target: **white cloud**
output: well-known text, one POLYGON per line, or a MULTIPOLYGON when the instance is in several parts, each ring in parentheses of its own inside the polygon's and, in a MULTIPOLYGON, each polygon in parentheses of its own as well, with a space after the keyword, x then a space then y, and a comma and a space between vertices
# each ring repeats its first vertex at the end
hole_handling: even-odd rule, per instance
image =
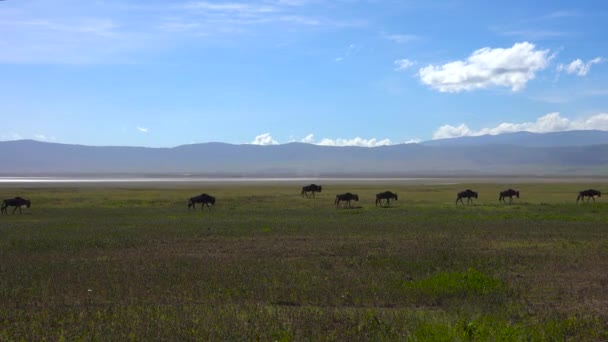
POLYGON ((552 57, 549 54, 549 50, 537 50, 534 44, 524 42, 515 44, 510 48, 491 48, 487 47, 474 51, 465 61, 459 60, 440 65, 429 65, 419 70, 419 77, 422 82, 441 92, 459 92, 496 86, 510 87, 514 91, 518 91, 524 88, 527 82, 535 78, 536 72, 547 67, 552 57))
POLYGON ((465 136, 494 135, 513 132, 524 131, 539 133, 574 130, 608 130, 608 113, 602 113, 594 115, 585 119, 572 120, 567 118, 561 117, 559 113, 555 112, 542 116, 533 122, 513 123, 502 123, 495 127, 489 128, 483 128, 479 130, 472 130, 465 124, 460 124, 459 126, 443 125, 436 130, 433 135, 433 139, 453 138, 465 136))
POLYGON ((144 133, 148 133, 149 131, 149 129, 144 127, 137 126, 136 129, 141 132, 144 133))
POLYGON ((366 139, 357 137, 350 139, 344 139, 340 138, 336 139, 324 138, 318 142, 315 139, 313 134, 308 134, 305 138, 301 139, 301 142, 306 143, 324 146, 351 146, 368 147, 372 147, 383 146, 392 144, 390 139, 386 139, 378 140, 376 138, 366 139))
POLYGON ((411 139, 404 142, 406 144, 417 144, 421 142, 423 140, 419 139, 411 139))
POLYGON ((265 133, 255 137, 255 138, 251 143, 251 144, 256 145, 275 145, 279 143, 271 137, 270 133, 265 133))
POLYGON ((308 134, 306 137, 301 140, 301 142, 305 143, 309 143, 310 144, 314 143, 315 139, 314 138, 314 134, 308 134))
POLYGON ((350 139, 341 139, 343 138, 333 139, 325 138, 318 142, 317 145, 326 146, 348 146, 371 147, 375 147, 379 146, 392 145, 389 139, 376 140, 376 138, 366 139, 357 137, 350 139))
POLYGON ((56 138, 52 136, 48 136, 44 134, 34 134, 34 139, 40 141, 54 141, 55 139, 56 138))
POLYGON ((444 125, 440 127, 435 131, 433 135, 433 139, 438 139, 451 138, 465 136, 476 135, 468 127, 468 126, 464 124, 460 124, 459 126, 444 125))
POLYGON ((400 60, 395 60, 394 63, 396 65, 395 70, 399 71, 403 71, 416 64, 417 63, 408 59, 398 59, 400 60))
POLYGON ((601 57, 597 57, 585 63, 581 59, 577 59, 568 64, 564 65, 565 64, 559 64, 557 68, 558 73, 563 71, 569 74, 573 74, 575 73, 579 76, 586 76, 589 72, 593 64, 597 64, 608 61, 604 58, 601 57))

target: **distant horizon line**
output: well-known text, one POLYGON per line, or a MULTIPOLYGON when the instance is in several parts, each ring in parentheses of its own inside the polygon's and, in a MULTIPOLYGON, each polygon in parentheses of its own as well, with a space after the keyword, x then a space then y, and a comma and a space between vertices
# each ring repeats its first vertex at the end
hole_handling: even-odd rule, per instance
POLYGON ((569 132, 604 132, 608 133, 608 130, 598 129, 570 129, 570 130, 543 132, 534 132, 525 130, 495 134, 490 133, 477 135, 467 135, 463 136, 422 140, 415 142, 410 141, 406 142, 391 143, 374 146, 348 145, 335 145, 315 143, 299 141, 291 141, 283 143, 262 144, 250 143, 236 143, 217 141, 213 141, 186 143, 170 146, 153 146, 131 145, 96 145, 81 143, 74 143, 54 141, 44 140, 40 140, 33 138, 27 138, 0 140, 0 143, 17 142, 32 142, 48 144, 73 145, 77 146, 98 147, 121 147, 144 148, 163 148, 170 149, 185 146, 208 144, 219 144, 237 146, 254 146, 267 147, 297 144, 325 147, 347 147, 372 148, 378 148, 390 146, 407 145, 421 145, 430 142, 465 139, 493 136, 512 135, 510 134, 527 133, 537 135, 555 134, 569 132))

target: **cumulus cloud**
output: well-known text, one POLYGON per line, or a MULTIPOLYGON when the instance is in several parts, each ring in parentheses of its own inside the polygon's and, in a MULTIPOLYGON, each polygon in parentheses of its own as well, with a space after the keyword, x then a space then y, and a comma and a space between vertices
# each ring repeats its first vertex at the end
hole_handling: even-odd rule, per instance
POLYGON ((256 145, 277 145, 278 143, 277 141, 273 139, 270 133, 266 133, 256 136, 255 138, 251 143, 251 144, 256 145))
POLYGON ((348 146, 371 147, 375 147, 379 146, 392 145, 389 139, 378 140, 375 138, 367 139, 356 137, 352 139, 341 139, 343 138, 333 139, 325 138, 320 141, 317 145, 328 146, 348 146))
POLYGON ((459 92, 496 86, 510 87, 512 91, 518 91, 524 88, 527 82, 535 78, 536 72, 546 68, 552 58, 549 54, 549 50, 537 50, 535 45, 528 42, 515 43, 511 48, 492 48, 486 47, 475 51, 465 60, 460 60, 441 65, 429 65, 420 69, 418 75, 423 83, 441 92, 459 92))
POLYGON ((350 139, 336 138, 338 139, 324 138, 317 142, 313 134, 309 134, 304 138, 299 141, 306 143, 324 146, 349 146, 368 147, 372 147, 383 146, 392 144, 390 139, 383 139, 379 140, 375 138, 367 139, 357 137, 350 139))
POLYGON ((559 64, 557 68, 557 72, 565 72, 569 74, 575 74, 579 76, 586 76, 590 71, 593 64, 597 64, 608 61, 604 58, 600 57, 597 57, 585 63, 581 59, 577 59, 568 64, 564 65, 565 64, 559 64))
POLYGON ((416 64, 417 63, 408 59, 400 59, 394 61, 395 66, 395 70, 400 71, 406 70, 416 64))
POLYGON ((310 144, 314 143, 315 139, 314 138, 314 134, 308 134, 306 137, 301 140, 301 142, 305 143, 309 143, 310 144))
POLYGON ((608 130, 608 113, 600 113, 584 119, 573 120, 563 117, 559 113, 555 112, 539 117, 535 122, 511 123, 502 123, 495 127, 487 128, 483 128, 479 130, 472 130, 465 124, 461 124, 457 126, 445 125, 441 126, 434 132, 433 139, 453 138, 465 136, 494 135, 513 132, 524 131, 539 133, 574 130, 585 130, 589 129, 600 130, 608 130))
POLYGON ((148 133, 149 131, 149 129, 144 127, 137 126, 136 129, 140 132, 144 133, 148 133))
POLYGON ((35 139, 39 141, 54 141, 55 139, 56 138, 52 136, 48 136, 44 134, 34 134, 34 139, 35 139))

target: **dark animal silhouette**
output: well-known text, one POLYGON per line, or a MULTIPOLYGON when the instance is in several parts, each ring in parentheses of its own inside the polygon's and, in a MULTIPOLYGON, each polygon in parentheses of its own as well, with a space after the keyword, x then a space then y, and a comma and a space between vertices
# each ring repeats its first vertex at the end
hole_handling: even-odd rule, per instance
POLYGON ((594 203, 595 201, 595 197, 601 197, 601 192, 593 189, 589 189, 581 191, 580 191, 577 198, 577 204, 581 199, 583 203, 586 196, 587 198, 587 202, 589 202, 589 199, 593 199, 594 203))
POLYGON ((306 196, 307 199, 308 197, 308 193, 311 192, 314 199, 315 195, 315 192, 319 192, 319 194, 322 190, 322 186, 321 186, 314 184, 309 184, 311 185, 303 186, 302 189, 301 194, 302 196, 306 196))
POLYGON ((6 213, 7 214, 7 210, 9 206, 13 206, 15 207, 12 213, 13 215, 18 208, 21 214, 22 212, 21 207, 25 205, 28 208, 30 208, 31 204, 30 200, 19 197, 16 197, 12 199, 7 199, 3 200, 3 203, 1 208, 0 209, 2 215, 6 213))
POLYGON ((205 193, 201 194, 201 195, 190 198, 188 204, 188 209, 192 208, 191 207, 195 209, 197 203, 201 203, 201 210, 203 210, 205 205, 206 205, 210 211, 210 207, 209 204, 210 203, 214 205, 216 201, 215 197, 212 196, 205 193))
POLYGON ((457 195, 456 204, 458 204, 459 200, 464 206, 463 198, 467 198, 467 206, 471 201, 472 203, 472 198, 478 199, 478 193, 469 189, 467 189, 463 191, 458 193, 457 195))
POLYGON ((509 204, 513 203, 512 202, 513 196, 516 196, 518 199, 520 196, 520 192, 512 189, 510 189, 500 192, 499 201, 506 203, 506 197, 509 197, 510 199, 509 204))
POLYGON ((351 208, 351 202, 352 200, 357 201, 359 201, 359 198, 357 194, 353 194, 348 192, 349 193, 340 194, 336 195, 335 204, 337 207, 341 201, 344 201, 348 203, 348 207, 351 208))
POLYGON ((381 207, 382 206, 383 206, 381 201, 386 199, 386 206, 390 206, 390 200, 393 199, 398 200, 398 195, 395 193, 390 192, 392 191, 387 191, 376 194, 376 205, 377 207, 379 203, 381 207))

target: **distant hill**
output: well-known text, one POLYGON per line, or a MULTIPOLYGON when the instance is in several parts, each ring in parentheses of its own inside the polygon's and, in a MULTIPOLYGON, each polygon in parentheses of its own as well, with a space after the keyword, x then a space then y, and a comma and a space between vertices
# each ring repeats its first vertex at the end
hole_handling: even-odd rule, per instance
MULTIPOLYGON (((301 143, 267 146, 209 143, 186 145, 170 148, 120 147, 89 146, 51 143, 26 140, 0 142, 0 175, 9 176, 23 175, 94 174, 164 175, 231 176, 308 177, 352 176, 369 177, 509 175, 608 175, 608 143, 598 144, 596 139, 586 146, 577 145, 550 147, 531 147, 514 143, 481 143, 478 139, 488 139, 492 141, 513 141, 514 137, 528 137, 526 144, 549 145, 541 139, 562 139, 561 142, 573 140, 581 135, 580 130, 562 134, 508 134, 511 138, 496 136, 476 137, 464 140, 475 143, 464 144, 456 141, 465 138, 449 139, 438 144, 408 144, 385 146, 373 148, 320 146, 301 143)), ((603 136, 595 131, 587 131, 594 136, 603 136)))
POLYGON ((458 146, 489 145, 494 144, 524 146, 529 147, 550 147, 573 146, 580 146, 608 144, 608 131, 590 130, 574 130, 572 131, 542 133, 522 132, 506 133, 498 135, 488 135, 431 140, 420 143, 426 146, 458 146))

